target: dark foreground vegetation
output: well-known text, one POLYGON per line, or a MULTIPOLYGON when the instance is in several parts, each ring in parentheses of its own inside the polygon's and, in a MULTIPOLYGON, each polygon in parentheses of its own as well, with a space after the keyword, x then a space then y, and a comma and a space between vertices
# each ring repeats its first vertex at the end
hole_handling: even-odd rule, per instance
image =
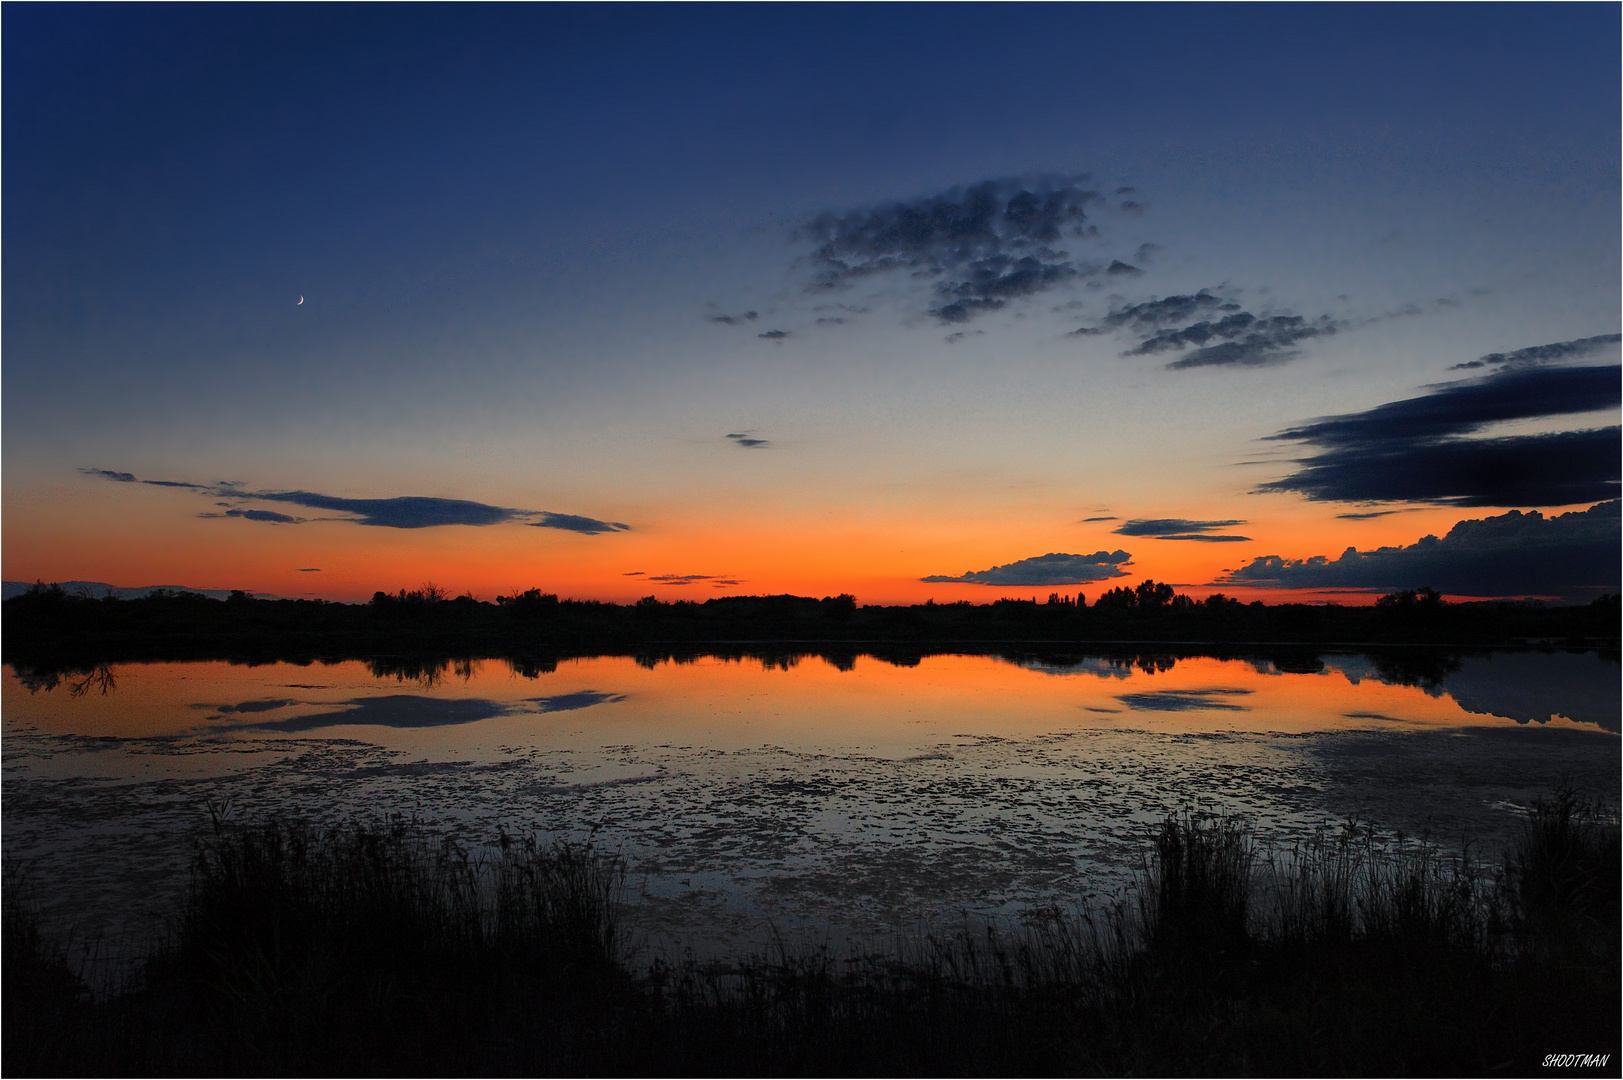
POLYGON ((1185 814, 1162 824, 1135 893, 1092 915, 1057 908, 1014 928, 968 930, 903 942, 888 954, 846 960, 813 950, 710 964, 637 962, 622 939, 616 863, 588 849, 509 841, 476 858, 406 824, 321 830, 283 822, 220 827, 199 853, 191 889, 170 931, 127 987, 93 995, 70 965, 64 945, 42 930, 15 879, 4 892, 4 1071, 8 1074, 795 1074, 1530 1075, 1552 1054, 1611 1055, 1592 1075, 1619 1074, 1619 836, 1614 816, 1565 790, 1537 806, 1518 845, 1490 869, 1415 843, 1383 843, 1351 825, 1292 851, 1260 851, 1233 820, 1185 814))
POLYGON ((1529 644, 1616 648, 1620 632, 1619 597, 1610 594, 1581 607, 1501 602, 1449 604, 1428 589, 1391 594, 1372 606, 1244 604, 1217 594, 1197 602, 1165 585, 1146 580, 1133 589, 1114 588, 1097 597, 1051 595, 1045 600, 1001 599, 989 604, 859 605, 849 594, 819 599, 790 596, 732 597, 669 603, 650 597, 629 605, 562 599, 535 589, 489 603, 466 596, 451 598, 435 587, 377 595, 367 604, 255 599, 242 592, 221 601, 190 593, 158 593, 139 599, 95 599, 41 584, 2 604, 5 659, 20 666, 56 667, 125 661, 199 659, 304 660, 428 654, 536 659, 617 650, 681 651, 721 643, 796 645, 902 654, 1014 644, 1180 643, 1254 645, 1368 644, 1503 647, 1529 644))

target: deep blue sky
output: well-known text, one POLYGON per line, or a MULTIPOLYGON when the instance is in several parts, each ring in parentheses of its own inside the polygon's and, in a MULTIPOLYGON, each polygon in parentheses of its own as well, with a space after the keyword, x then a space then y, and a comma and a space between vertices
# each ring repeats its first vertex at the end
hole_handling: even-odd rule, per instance
MULTIPOLYGON (((631 521, 634 534, 680 533, 688 560, 718 506, 762 497, 758 520, 716 526, 723 535, 891 498, 867 490, 875 460, 894 464, 885 481, 936 507, 958 472, 1047 487, 1037 502, 954 510, 921 548, 931 560, 1085 550, 1109 540, 1053 532, 1096 503, 1122 517, 1263 518, 1247 474, 1204 509, 1190 501, 1283 426, 1421 393, 1454 363, 1497 352, 1617 332, 1618 7, 1598 5, 629 7, 10 5, 4 10, 4 442, 8 490, 42 516, 59 496, 111 528, 81 467, 371 499, 425 494, 631 521), (1145 211, 1107 223, 1100 256, 1128 260, 1149 241, 1148 276, 1058 315, 1063 289, 975 321, 953 350, 901 276, 848 325, 817 324, 804 227, 819 211, 840 214, 999 178, 1083 175, 1094 190, 1132 187, 1145 211), (1116 346, 1058 344, 1081 318, 1199 287, 1229 289, 1247 311, 1319 318, 1341 331, 1290 360, 1215 381, 1122 367, 1116 346), (1165 431, 1105 426, 1092 443, 1062 429, 1067 363, 1087 387, 1076 403, 1117 418, 1151 407, 1183 418, 1165 431), (802 456, 797 466, 740 457, 721 436, 745 427, 802 456), (726 336, 709 317, 748 310, 791 337, 726 336), (1036 515, 999 542, 991 522, 1036 515), (1133 481, 1088 489, 1101 472, 1133 481)), ((1249 556, 1325 554, 1287 548, 1307 511, 1291 510, 1249 556)), ((476 539, 413 556, 470 566, 482 558, 476 539)), ((268 555, 217 530, 244 575, 268 555)), ((872 519, 887 566, 909 546, 872 519)), ((1347 537, 1347 543, 1413 541, 1417 529, 1347 537)), ((10 499, 8 541, 31 528, 10 499)))

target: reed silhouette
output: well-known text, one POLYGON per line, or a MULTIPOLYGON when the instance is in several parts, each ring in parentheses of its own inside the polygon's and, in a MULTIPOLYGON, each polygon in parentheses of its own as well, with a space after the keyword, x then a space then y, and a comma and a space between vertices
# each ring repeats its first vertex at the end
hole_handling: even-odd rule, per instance
POLYGON ((594 849, 503 838, 488 851, 470 853, 407 821, 321 830, 280 820, 238 825, 222 818, 198 856, 189 892, 134 982, 94 995, 29 906, 12 867, 4 896, 4 1068, 9 1074, 370 1073, 850 1073, 1473 1074, 1532 1071, 1555 1050, 1617 1055, 1619 835, 1614 811, 1564 788, 1536 804, 1519 842, 1494 865, 1348 823, 1286 850, 1264 847, 1233 818, 1187 812, 1165 820, 1153 837, 1134 891, 1093 912, 1056 904, 1015 926, 971 925, 904 939, 887 953, 837 957, 828 950, 784 950, 719 962, 639 963, 623 946, 619 863, 594 849))

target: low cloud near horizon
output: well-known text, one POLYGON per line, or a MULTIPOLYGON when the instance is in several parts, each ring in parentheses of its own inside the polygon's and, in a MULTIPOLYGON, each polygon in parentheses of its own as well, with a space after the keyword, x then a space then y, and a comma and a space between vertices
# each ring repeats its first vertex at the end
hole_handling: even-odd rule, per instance
POLYGON ((629 525, 579 515, 501 507, 468 500, 414 496, 373 499, 334 496, 300 490, 278 491, 249 491, 236 483, 198 484, 180 481, 139 480, 133 474, 98 468, 81 468, 79 472, 115 482, 187 489, 225 500, 216 504, 228 508, 223 513, 205 512, 200 517, 231 518, 276 524, 302 524, 312 521, 344 521, 367 526, 408 529, 453 525, 485 526, 508 523, 593 535, 631 530, 629 525), (272 502, 351 515, 347 517, 310 519, 240 506, 242 502, 272 502))
POLYGON ((735 587, 744 583, 741 579, 725 575, 668 573, 656 575, 644 575, 646 580, 667 585, 685 586, 695 584, 709 584, 715 588, 735 587))
POLYGON ((1211 542, 1245 542, 1252 538, 1236 534, 1219 533, 1214 530, 1246 524, 1244 520, 1236 519, 1214 520, 1171 519, 1130 519, 1112 531, 1120 535, 1168 540, 1211 542))
POLYGON ((958 576, 934 575, 920 578, 925 583, 963 583, 996 586, 1041 586, 1086 584, 1128 575, 1120 567, 1130 563, 1131 555, 1123 550, 1108 552, 1102 550, 1089 555, 1052 553, 978 571, 970 571, 958 576))
POLYGON ((1590 508, 1545 518, 1540 512, 1510 511, 1502 515, 1459 521, 1444 537, 1426 536, 1413 544, 1361 552, 1350 546, 1337 558, 1286 559, 1274 554, 1258 558, 1213 584, 1273 588, 1352 588, 1383 592, 1428 586, 1446 594, 1483 597, 1553 596, 1570 601, 1587 600, 1602 592, 1618 592, 1620 575, 1619 550, 1623 540, 1623 503, 1613 499, 1590 508))

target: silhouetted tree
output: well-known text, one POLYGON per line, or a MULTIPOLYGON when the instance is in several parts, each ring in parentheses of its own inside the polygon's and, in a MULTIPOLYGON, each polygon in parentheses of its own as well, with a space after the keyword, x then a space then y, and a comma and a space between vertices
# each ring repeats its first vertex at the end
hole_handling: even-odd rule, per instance
POLYGON ((1139 611, 1157 611, 1169 605, 1174 597, 1174 591, 1171 585, 1146 579, 1134 589, 1139 611))
POLYGON ((553 593, 543 593, 537 588, 531 588, 515 596, 498 596, 497 605, 522 616, 531 616, 556 614, 559 608, 559 597, 553 593))
POLYGON ((1096 611, 1110 611, 1125 612, 1137 610, 1138 600, 1135 591, 1119 586, 1103 592, 1093 606, 1096 611))
POLYGON ((1411 589, 1385 595, 1377 600, 1376 608, 1400 611, 1412 611, 1435 610, 1445 605, 1440 594, 1430 587, 1425 587, 1418 590, 1411 589))
POLYGON ((832 597, 826 596, 821 599, 820 604, 826 617, 838 621, 846 621, 854 617, 857 609, 856 599, 853 594, 843 593, 832 597))

